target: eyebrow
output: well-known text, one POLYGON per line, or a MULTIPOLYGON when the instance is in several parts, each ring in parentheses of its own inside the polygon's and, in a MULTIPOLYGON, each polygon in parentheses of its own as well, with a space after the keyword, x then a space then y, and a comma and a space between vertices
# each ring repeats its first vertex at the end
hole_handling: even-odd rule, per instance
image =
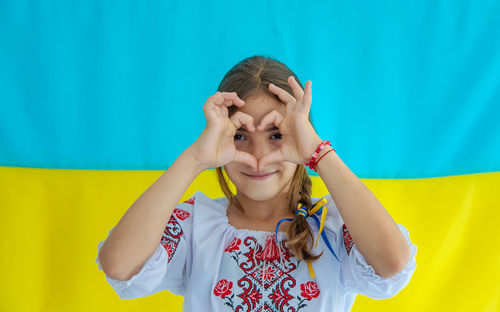
MULTIPOLYGON (((277 127, 273 125, 273 126, 268 127, 265 131, 269 131, 267 132, 278 130, 280 129, 278 128, 277 127)), ((244 127, 240 127, 242 128, 237 129, 237 131, 246 132, 250 132, 244 127)))

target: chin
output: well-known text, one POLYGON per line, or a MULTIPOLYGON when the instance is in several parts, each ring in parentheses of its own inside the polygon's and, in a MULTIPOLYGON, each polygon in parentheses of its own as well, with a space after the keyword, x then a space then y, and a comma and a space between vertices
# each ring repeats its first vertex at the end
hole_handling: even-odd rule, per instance
POLYGON ((269 187, 267 188, 253 188, 250 190, 243 191, 239 189, 238 193, 239 193, 250 199, 254 201, 263 201, 270 200, 274 198, 278 195, 277 191, 270 190, 269 187))
POLYGON ((269 185, 265 186, 260 187, 253 187, 255 186, 239 189, 240 194, 241 193, 245 195, 244 196, 254 201, 264 201, 271 200, 282 194, 283 190, 276 187, 276 184, 274 187, 269 185))

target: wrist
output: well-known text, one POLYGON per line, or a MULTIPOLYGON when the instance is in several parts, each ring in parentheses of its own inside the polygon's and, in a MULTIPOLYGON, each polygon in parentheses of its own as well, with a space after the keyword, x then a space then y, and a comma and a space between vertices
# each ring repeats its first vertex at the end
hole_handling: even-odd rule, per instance
POLYGON ((304 163, 307 163, 311 161, 313 153, 315 152, 318 147, 323 141, 322 139, 317 136, 313 139, 309 140, 310 144, 310 146, 305 150, 307 151, 305 157, 304 163))
POLYGON ((323 170, 329 166, 329 160, 332 157, 339 159, 340 159, 336 153, 336 150, 328 146, 328 148, 325 147, 324 152, 323 150, 321 154, 316 161, 314 171, 318 173, 321 176, 323 170))
POLYGON ((319 159, 329 151, 334 149, 329 145, 325 145, 325 146, 320 152, 318 155, 318 159, 317 157, 316 161, 317 163, 319 159))
MULTIPOLYGON (((312 170, 316 172, 317 172, 317 168, 318 164, 323 157, 327 154, 331 152, 337 152, 331 146, 330 142, 327 140, 323 140, 319 139, 319 142, 315 150, 311 155, 309 159, 305 164, 307 166, 312 170)), ((318 142, 317 140, 315 144, 318 142)))
POLYGON ((187 160, 192 164, 191 168, 193 173, 196 175, 198 175, 205 170, 208 169, 198 158, 197 155, 199 155, 195 145, 194 144, 190 146, 181 154, 181 157, 185 158, 187 160))

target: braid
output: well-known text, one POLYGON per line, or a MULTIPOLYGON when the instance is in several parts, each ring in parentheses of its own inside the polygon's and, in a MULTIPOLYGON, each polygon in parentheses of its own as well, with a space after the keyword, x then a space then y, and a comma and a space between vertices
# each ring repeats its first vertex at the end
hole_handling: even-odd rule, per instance
MULTIPOLYGON (((310 252, 313 247, 314 239, 312 229, 304 216, 298 214, 291 223, 288 229, 287 234, 289 238, 288 245, 298 259, 306 261, 314 261, 318 259, 322 256, 323 252, 318 255, 314 255, 310 252)), ((311 196, 312 186, 312 182, 305 169, 304 165, 298 165, 296 172, 292 180, 292 184, 290 188, 290 210, 295 214, 297 210, 297 206, 299 202, 308 209, 312 208, 311 196)))
MULTIPOLYGON (((314 255, 310 252, 313 247, 314 239, 312 229, 304 216, 298 215, 290 224, 287 233, 289 239, 287 245, 292 251, 296 258, 306 261, 315 261, 323 255, 323 251, 318 255, 314 255)), ((289 200, 289 209, 295 216, 298 202, 309 209, 312 205, 311 199, 312 181, 308 175, 304 165, 298 165, 293 178, 292 179, 288 196, 289 200)), ((218 181, 224 193, 229 200, 231 205, 233 204, 239 209, 241 209, 241 205, 231 191, 220 166, 216 170, 218 181)))
MULTIPOLYGON (((301 87, 304 88, 296 74, 289 67, 273 58, 255 55, 247 58, 235 65, 227 72, 218 86, 217 90, 223 92, 236 92, 241 99, 245 100, 253 95, 264 94, 274 98, 278 101, 282 102, 273 92, 269 91, 267 86, 270 82, 293 95, 293 91, 288 82, 288 77, 292 75, 301 87)), ((322 254, 315 256, 310 253, 314 243, 313 234, 308 222, 303 216, 296 216, 286 231, 289 239, 288 245, 298 259, 309 261, 316 261, 322 254)), ((289 211, 295 215, 297 208, 299 202, 309 209, 312 205, 311 196, 312 182, 308 175, 306 168, 303 164, 299 164, 292 179, 288 195, 289 205, 289 211)), ((241 210, 242 210, 241 204, 235 197, 228 185, 220 166, 216 170, 219 183, 230 204, 241 210)), ((234 105, 228 107, 228 116, 234 114, 239 109, 234 105)), ((311 110, 309 110, 308 119, 314 129, 314 127, 311 117, 311 110)))

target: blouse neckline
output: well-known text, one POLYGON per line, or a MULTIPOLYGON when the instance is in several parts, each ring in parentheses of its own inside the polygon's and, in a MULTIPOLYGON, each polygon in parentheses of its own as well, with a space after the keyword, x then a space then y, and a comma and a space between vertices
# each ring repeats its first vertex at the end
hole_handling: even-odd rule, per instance
MULTIPOLYGON (((222 213, 224 221, 227 225, 228 228, 235 232, 253 235, 260 235, 258 236, 267 235, 271 235, 276 233, 274 232, 256 230, 244 228, 237 228, 230 224, 229 221, 227 214, 228 204, 228 200, 225 196, 213 199, 214 201, 218 202, 223 206, 222 213)), ((278 231, 278 237, 283 236, 283 237, 287 237, 287 233, 283 231, 278 231)))

